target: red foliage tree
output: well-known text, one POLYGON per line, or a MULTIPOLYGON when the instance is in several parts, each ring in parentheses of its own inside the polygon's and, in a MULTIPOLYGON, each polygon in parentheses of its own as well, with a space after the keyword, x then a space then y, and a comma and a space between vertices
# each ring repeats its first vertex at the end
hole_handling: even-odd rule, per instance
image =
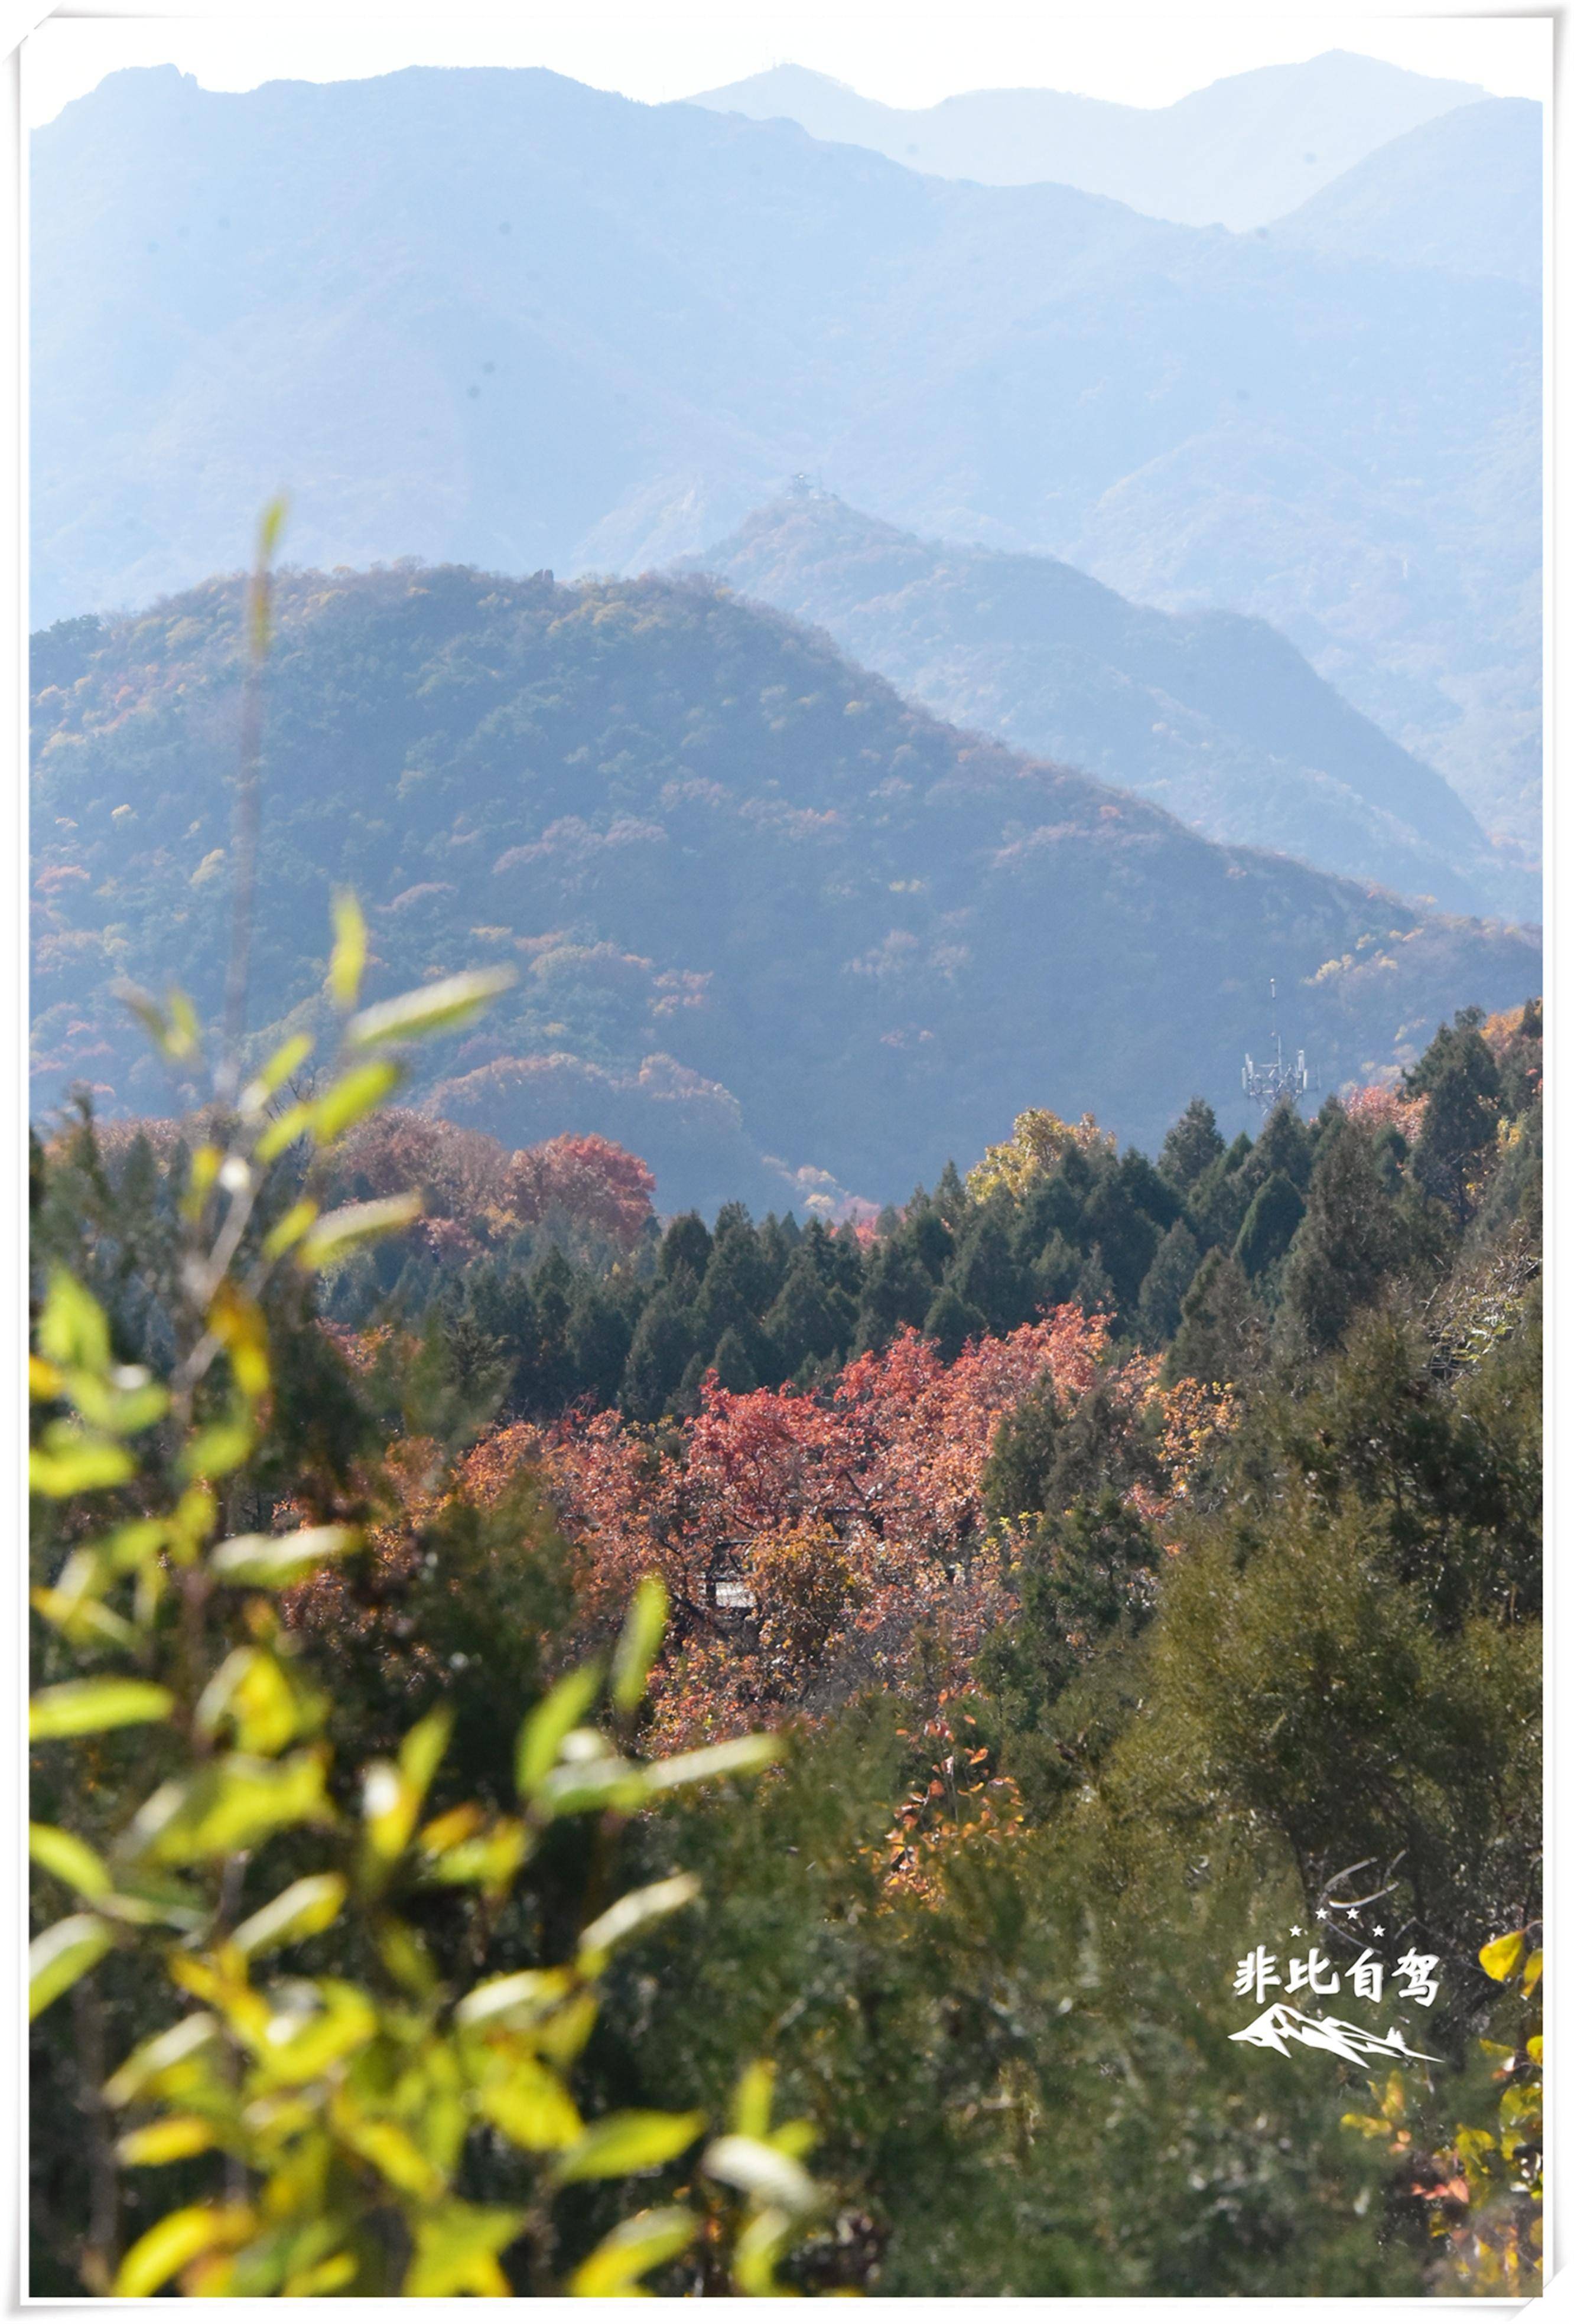
POLYGON ((632 1249, 654 1214, 652 1199, 655 1184, 653 1174, 643 1160, 618 1145, 597 1135, 564 1135, 514 1153, 506 1171, 506 1204, 523 1225, 560 1223, 605 1237, 623 1250, 632 1249))
POLYGON ((773 1708, 827 1708, 864 1684, 920 1683, 928 1690, 958 1677, 1005 1604, 1001 1545, 986 1526, 979 1483, 995 1425, 1046 1370, 1068 1401, 1091 1388, 1104 1359, 1106 1326, 1070 1305, 1004 1338, 975 1341, 949 1366, 932 1343, 907 1330, 885 1351, 856 1359, 819 1395, 766 1389, 736 1396, 708 1379, 699 1416, 674 1433, 636 1430, 611 1413, 570 1416, 539 1440, 528 1429, 505 1431, 470 1456, 464 1489, 485 1497, 499 1489, 521 1462, 539 1458, 579 1553, 580 1625, 591 1640, 613 1629, 641 1572, 660 1572, 674 1601, 674 1647, 656 1686, 658 1730, 673 1741, 727 1731, 773 1708))

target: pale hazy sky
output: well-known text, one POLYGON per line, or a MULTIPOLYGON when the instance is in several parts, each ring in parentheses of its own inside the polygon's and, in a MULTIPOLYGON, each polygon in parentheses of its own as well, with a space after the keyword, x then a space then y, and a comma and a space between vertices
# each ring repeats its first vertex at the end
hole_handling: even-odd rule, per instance
POLYGON ((1024 0, 560 0, 559 5, 523 5, 505 14, 372 13, 327 0, 309 15, 211 1, 202 10, 157 18, 122 11, 48 19, 23 49, 24 107, 30 126, 50 121, 63 105, 121 67, 173 62, 210 88, 242 89, 273 78, 361 78, 412 64, 541 65, 648 102, 681 97, 790 60, 829 73, 889 104, 923 106, 966 88, 1041 86, 1148 106, 1164 105, 1223 76, 1343 47, 1427 74, 1479 84, 1493 94, 1547 97, 1552 57, 1551 18, 1322 13, 1263 0, 1228 14, 1024 5, 1024 0))

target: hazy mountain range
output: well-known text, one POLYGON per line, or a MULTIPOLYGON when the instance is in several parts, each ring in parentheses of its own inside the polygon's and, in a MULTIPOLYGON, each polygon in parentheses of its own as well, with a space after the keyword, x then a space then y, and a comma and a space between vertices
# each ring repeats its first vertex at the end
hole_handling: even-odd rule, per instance
POLYGON ((1368 57, 1335 51, 1303 63, 1268 67, 1228 77, 1164 107, 1134 106, 1050 89, 1014 88, 966 92, 922 110, 886 106, 826 76, 789 63, 697 97, 693 102, 758 119, 790 118, 820 139, 859 145, 925 172, 998 186, 1054 181, 1113 198, 1151 216, 1193 225, 1222 224, 1237 231, 1267 223, 1307 198, 1380 146, 1486 92, 1472 85, 1425 77, 1368 57))
MULTIPOLYGON (((139 603, 243 560, 258 506, 282 482, 293 491, 292 553, 325 567, 414 554, 510 570, 639 569, 716 542, 801 469, 902 528, 1067 560, 1130 597, 1174 612, 1218 606, 1272 621, 1356 706, 1449 779, 1486 829, 1535 844, 1539 772, 1541 348, 1538 300, 1519 282, 1350 254, 1380 235, 1382 202, 1351 197, 1350 227, 1245 235, 1163 222, 1066 185, 979 186, 920 175, 879 155, 691 104, 646 107, 537 71, 410 70, 371 80, 208 94, 171 69, 115 74, 32 140, 33 619, 139 603)), ((1412 208, 1462 204, 1457 154, 1406 164, 1412 208)), ((1400 77, 1388 86, 1424 115, 1442 97, 1400 77)), ((1412 124, 1369 115, 1363 137, 1412 124)))
MULTIPOLYGON (((617 1138, 653 1163, 664 1209, 742 1198, 782 1209, 817 1191, 901 1199, 953 1155, 966 1165, 1029 1103, 1098 1118, 1150 1149, 1194 1092, 1209 1097, 1230 1132, 1255 1120, 1238 1088, 1242 1052, 1264 1047, 1269 977, 1278 977, 1282 1026, 1328 1091, 1412 1058, 1458 1005, 1515 1005, 1541 987, 1535 936, 1432 915, 1282 857, 1212 844, 1146 800, 941 724, 846 660, 825 637, 709 584, 654 579, 579 586, 412 565, 366 576, 286 573, 268 672, 254 1016, 261 1041, 319 1019, 332 887, 352 883, 368 908, 375 995, 484 961, 513 964, 519 983, 471 1034, 432 1053, 410 1094, 518 1145, 570 1128, 617 1138)), ((109 624, 82 618, 34 641, 35 1091, 45 1107, 86 1081, 108 1110, 165 1113, 179 1098, 116 995, 125 980, 162 991, 173 973, 212 1010, 230 936, 231 798, 245 634, 242 586, 227 580, 109 624)))
POLYGON ((1221 611, 1172 616, 1134 604, 1057 560, 915 539, 822 493, 801 490, 755 512, 738 531, 690 562, 749 595, 824 628, 845 651, 940 715, 1144 794, 1216 840, 1275 848, 1329 869, 1460 909, 1540 918, 1539 881, 1493 849, 1449 786, 1344 702, 1286 640, 1264 622, 1221 611))
POLYGON ((1543 119, 1541 106, 1523 99, 1493 99, 1452 110, 1377 151, 1273 226, 1274 236, 1329 254, 1440 268, 1458 273, 1505 277, 1540 295, 1542 268, 1542 232, 1543 119))

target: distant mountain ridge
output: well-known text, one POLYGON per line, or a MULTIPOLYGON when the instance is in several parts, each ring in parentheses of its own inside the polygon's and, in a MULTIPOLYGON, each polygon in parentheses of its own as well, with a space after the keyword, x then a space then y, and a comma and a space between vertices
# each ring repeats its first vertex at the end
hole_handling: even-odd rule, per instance
POLYGON ((820 73, 787 63, 690 100, 718 111, 795 121, 817 138, 860 145, 921 171, 994 185, 1057 182, 1117 199, 1149 216, 1195 226, 1220 224, 1238 231, 1264 225, 1300 204, 1384 143, 1486 93, 1469 84, 1424 77, 1372 58, 1334 51, 1305 62, 1264 68, 1227 78, 1163 107, 1140 107, 1049 89, 1014 88, 966 92, 921 110, 887 106, 820 73))
POLYGON ((244 558, 259 505, 287 483, 296 554, 329 568, 413 554, 511 571, 634 570, 704 549, 803 468, 912 530, 1064 558, 1131 597, 1174 611, 1224 604, 1273 621, 1362 712, 1445 774, 1488 829, 1534 842, 1540 770, 1540 305, 1516 284, 1329 257, 1276 240, 1164 224, 1065 186, 988 188, 919 176, 873 153, 686 104, 646 107, 539 71, 412 69, 375 79, 208 93, 169 69, 114 74, 32 139, 32 603, 38 622, 146 601, 244 558))
MULTIPOLYGON (((1029 1103, 1098 1119, 1151 1150, 1192 1093, 1204 1093, 1230 1132, 1256 1120, 1239 1089, 1243 1052, 1262 1046, 1270 976, 1278 978, 1282 1025, 1329 1089, 1412 1059, 1457 1007, 1516 1005, 1541 987, 1534 935, 1430 914, 1280 857, 1211 844, 1145 800, 936 722, 810 631, 709 584, 656 579, 579 585, 409 564, 359 576, 285 569, 267 672, 254 1013, 260 1044, 320 1022, 332 888, 354 886, 371 926, 370 998, 481 962, 511 964, 518 983, 468 1035, 426 1060, 409 1096, 521 1147, 564 1130, 614 1137, 653 1164, 663 1209, 741 1199, 780 1211, 817 1192, 900 1200, 953 1156, 967 1164, 1029 1103)), ((106 624, 83 618, 34 640, 35 1095, 45 1109, 86 1082, 107 1111, 163 1113, 178 1097, 116 996, 125 981, 162 991, 173 970, 210 1013, 221 991, 230 923, 231 788, 245 646, 244 586, 229 578, 106 624)))
POLYGON ((1523 99, 1490 99, 1446 113, 1369 155, 1272 226, 1273 237, 1334 256, 1376 259, 1401 265, 1430 265, 1464 275, 1500 276, 1539 294, 1542 282, 1542 107, 1523 99))
POLYGON ((921 541, 821 492, 803 492, 771 503, 688 564, 829 633, 842 650, 940 715, 1150 797, 1217 841, 1280 849, 1326 869, 1458 908, 1539 918, 1539 887, 1532 874, 1492 853, 1468 810, 1444 781, 1348 706, 1269 625, 1220 611, 1173 616, 1132 604, 1066 564, 950 542, 921 541))

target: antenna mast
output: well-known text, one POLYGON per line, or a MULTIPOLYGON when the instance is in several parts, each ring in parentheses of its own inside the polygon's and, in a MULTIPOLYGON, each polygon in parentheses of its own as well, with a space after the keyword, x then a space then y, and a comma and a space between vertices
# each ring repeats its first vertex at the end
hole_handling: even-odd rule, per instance
POLYGON ((1260 1102, 1264 1120, 1281 1101, 1287 1098, 1293 1103, 1312 1086, 1302 1050, 1296 1050, 1293 1064, 1286 1063, 1277 1021, 1276 979, 1270 979, 1273 1058, 1259 1065, 1247 1052, 1241 1075, 1244 1093, 1260 1102))

